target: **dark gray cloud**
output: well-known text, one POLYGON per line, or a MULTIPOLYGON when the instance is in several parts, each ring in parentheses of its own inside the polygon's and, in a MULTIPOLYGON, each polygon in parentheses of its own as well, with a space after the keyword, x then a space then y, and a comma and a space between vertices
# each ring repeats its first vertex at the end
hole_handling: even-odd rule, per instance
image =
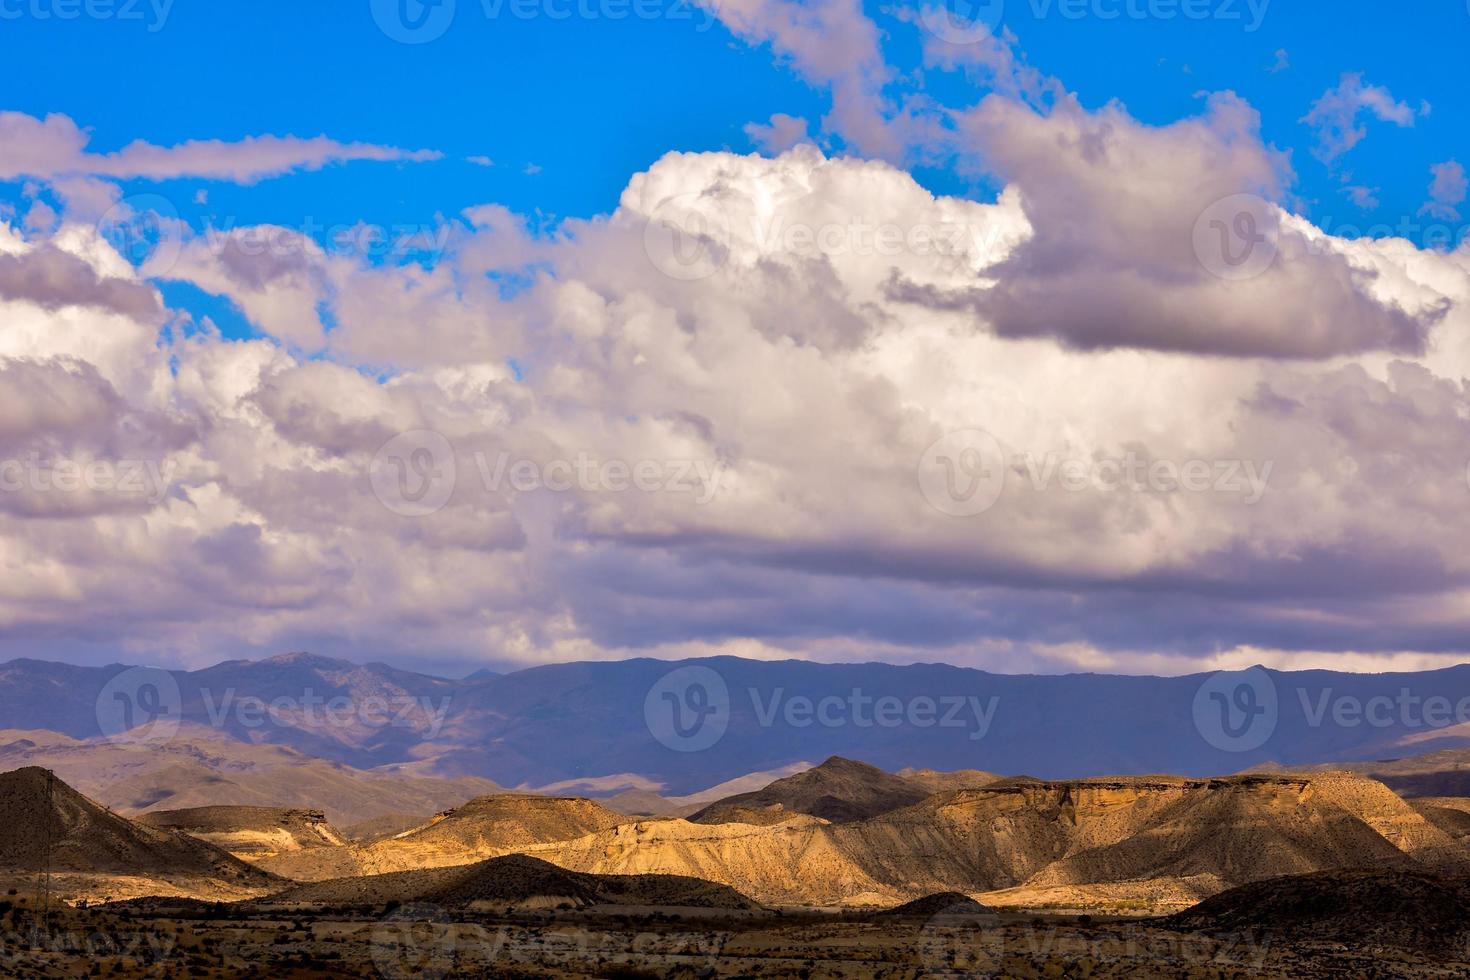
POLYGON ((158 319, 163 309, 156 288, 145 282, 106 276, 81 258, 51 246, 40 246, 18 254, 0 254, 0 298, 31 302, 51 312, 70 306, 90 307, 143 320, 158 319))
POLYGON ((1409 308, 1375 294, 1375 274, 1273 205, 1291 180, 1285 157, 1261 142, 1257 113, 1237 97, 1213 96, 1204 115, 1162 127, 1144 126, 1113 105, 1091 114, 1067 98, 1046 112, 994 95, 961 117, 961 126, 983 161, 1015 187, 1033 234, 983 273, 986 281, 960 289, 892 281, 888 295, 900 301, 947 310, 968 310, 1002 337, 1049 337, 1081 350, 1132 348, 1244 357, 1325 358, 1376 350, 1419 354, 1450 306, 1442 296, 1409 308))

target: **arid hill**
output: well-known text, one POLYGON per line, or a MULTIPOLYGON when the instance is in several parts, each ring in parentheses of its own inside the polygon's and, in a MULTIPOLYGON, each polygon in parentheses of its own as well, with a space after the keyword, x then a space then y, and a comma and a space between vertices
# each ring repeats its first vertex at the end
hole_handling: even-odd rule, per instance
POLYGON ((212 806, 178 810, 150 812, 139 816, 136 822, 155 828, 181 832, 208 842, 244 860, 253 861, 279 854, 317 848, 343 846, 346 842, 342 834, 328 823, 322 811, 281 808, 230 806, 212 806))
POLYGON ((477 798, 454 810, 439 815, 415 828, 365 844, 281 854, 264 860, 261 866, 281 875, 303 881, 317 881, 357 874, 378 874, 404 870, 464 865, 547 843, 581 837, 627 822, 630 818, 587 799, 503 794, 477 798))
POLYGON ((735 795, 757 791, 780 779, 795 775, 813 768, 811 762, 799 761, 768 770, 755 771, 735 777, 687 795, 666 797, 671 803, 696 809, 735 795))
POLYGON ((101 737, 84 741, 48 731, 0 731, 0 769, 36 766, 50 769, 86 795, 126 814, 214 805, 285 807, 323 810, 330 821, 339 826, 392 814, 413 813, 424 818, 501 788, 489 780, 469 777, 446 779, 384 771, 367 771, 315 758, 283 746, 242 742, 219 730, 186 723, 167 741, 144 742, 110 741, 101 737))
POLYGON ((599 803, 617 812, 630 816, 687 816, 702 808, 700 804, 681 805, 650 791, 633 789, 624 791, 611 796, 600 798, 599 803))
POLYGON ((808 820, 761 826, 734 823, 702 824, 679 820, 639 821, 578 839, 526 849, 559 865, 590 873, 684 873, 724 883, 768 904, 890 904, 945 890, 977 895, 1010 889, 1006 904, 1037 905, 1104 900, 1114 902, 1191 899, 1269 876, 1337 868, 1412 870, 1470 868, 1467 850, 1378 783, 1347 774, 1310 776, 1242 776, 1208 780, 1150 777, 1054 782, 1011 780, 933 797, 871 819, 830 825, 808 820))
MULTIPOLYGON (((1470 748, 1450 748, 1427 753, 1396 758, 1334 764, 1329 767, 1359 773, 1382 782, 1405 798, 1430 797, 1470 797, 1470 748)), ((1306 767, 1262 767, 1282 771, 1319 771, 1330 766, 1310 766, 1306 767)))
POLYGON ((993 910, 964 894, 956 892, 940 892, 917 899, 889 909, 883 910, 877 914, 885 917, 933 919, 937 917, 963 917, 990 914, 993 910))
POLYGON ((268 888, 277 880, 209 843, 179 833, 144 826, 112 812, 79 793, 47 771, 35 767, 0 773, 0 872, 35 873, 48 865, 61 879, 60 892, 71 895, 123 892, 138 883, 165 883, 160 890, 167 893, 247 893, 268 888), (105 887, 110 878, 127 878, 133 883, 113 890, 105 887))
MULTIPOLYGON (((665 796, 644 788, 630 788, 609 796, 600 796, 595 793, 588 794, 607 807, 630 816, 656 816, 687 817, 712 804, 733 796, 759 791, 776 781, 813 768, 809 763, 796 762, 768 771, 752 772, 685 796, 665 796)), ((547 787, 536 792, 550 792, 547 787)), ((555 795, 567 795, 563 792, 555 795)))
POLYGON ((1465 842, 1470 836, 1470 798, 1458 797, 1422 797, 1409 800, 1410 805, 1430 822, 1455 840, 1465 842))
POLYGON ((511 855, 451 868, 403 871, 301 885, 264 899, 260 904, 344 906, 425 903, 444 908, 487 907, 585 907, 599 905, 712 908, 738 910, 756 908, 753 902, 729 887, 693 878, 663 875, 609 876, 572 872, 530 857, 511 855))
POLYGON ((994 773, 971 769, 966 769, 946 772, 931 769, 905 768, 898 771, 896 775, 907 782, 924 790, 929 794, 982 787, 1004 777, 994 773))
POLYGON ((397 835, 421 826, 427 822, 429 818, 427 814, 390 813, 342 827, 340 831, 347 841, 365 845, 380 839, 397 835))
POLYGON ((541 843, 576 838, 625 823, 628 818, 588 799, 501 794, 477 798, 421 827, 367 847, 363 860, 364 870, 370 873, 414 867, 432 867, 465 863, 464 855, 483 857, 497 856, 541 843))
POLYGON ((778 780, 759 790, 728 797, 711 804, 691 817, 692 821, 700 823, 738 822, 760 811, 782 808, 771 816, 774 822, 794 814, 806 814, 836 823, 844 823, 864 819, 916 803, 931 794, 925 788, 870 765, 834 756, 815 768, 778 780))

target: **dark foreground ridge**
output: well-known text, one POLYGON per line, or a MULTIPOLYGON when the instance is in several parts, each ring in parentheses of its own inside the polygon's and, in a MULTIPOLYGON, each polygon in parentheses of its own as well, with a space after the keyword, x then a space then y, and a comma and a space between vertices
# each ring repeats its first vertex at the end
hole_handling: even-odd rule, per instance
POLYGON ((962 893, 956 892, 940 892, 877 913, 882 916, 923 918, 948 917, 961 917, 991 914, 995 911, 962 893))
POLYGON ((461 909, 481 905, 501 907, 520 906, 545 908, 607 906, 670 907, 753 910, 760 906, 732 888, 691 877, 672 875, 602 875, 569 871, 538 859, 522 855, 510 855, 463 866, 337 879, 294 887, 256 902, 260 905, 382 906, 391 903, 427 903, 444 908, 461 909))
POLYGON ((1328 871, 1268 879, 1236 887, 1208 899, 1188 910, 1162 920, 1167 927, 1198 932, 1252 934, 1294 944, 1327 943, 1359 947, 1386 946, 1400 949, 1465 952, 1470 941, 1470 879, 1411 872, 1328 871))

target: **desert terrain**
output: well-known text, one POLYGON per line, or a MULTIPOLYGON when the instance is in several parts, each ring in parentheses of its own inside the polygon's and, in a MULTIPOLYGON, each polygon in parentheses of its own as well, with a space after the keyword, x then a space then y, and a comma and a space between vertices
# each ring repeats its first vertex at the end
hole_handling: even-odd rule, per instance
POLYGON ((356 836, 333 824, 325 810, 225 804, 122 814, 79 793, 50 770, 32 766, 0 775, 0 904, 4 975, 158 977, 498 976, 565 977, 1279 976, 1457 976, 1470 968, 1470 811, 1458 797, 1403 798, 1373 778, 1343 770, 1252 772, 1213 778, 1132 776, 1055 781, 971 771, 885 770, 836 757, 679 815, 639 817, 583 797, 493 792, 387 832, 356 836))

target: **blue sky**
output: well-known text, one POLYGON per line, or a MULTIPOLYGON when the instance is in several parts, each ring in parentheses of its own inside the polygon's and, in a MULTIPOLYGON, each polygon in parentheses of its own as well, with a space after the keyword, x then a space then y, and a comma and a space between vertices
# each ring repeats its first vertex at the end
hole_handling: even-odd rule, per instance
MULTIPOLYGON (((19 18, 4 22, 6 56, 0 70, 8 108, 34 114, 64 112, 93 133, 93 149, 110 151, 138 138, 156 143, 277 133, 440 150, 447 158, 431 165, 345 165, 246 186, 211 185, 208 213, 254 221, 418 223, 486 201, 556 218, 609 212, 629 177, 672 149, 750 151, 742 126, 780 112, 816 119, 826 110, 826 96, 773 60, 768 47, 750 48, 702 10, 665 0, 653 19, 516 17, 506 5, 492 19, 480 0, 458 0, 453 24, 438 40, 418 45, 398 44, 378 29, 367 2, 180 2, 161 21, 144 5, 139 20, 19 18), (464 162, 470 156, 490 157, 491 169, 464 162)), ((1432 163, 1470 155, 1463 69, 1470 15, 1460 2, 1319 5, 1278 0, 1267 5, 1257 30, 1245 0, 1210 0, 1209 9, 1229 20, 1135 16, 1122 0, 1099 0, 1094 12, 1075 18, 1060 0, 1010 0, 1003 18, 1034 66, 1058 78, 1092 107, 1117 98, 1141 121, 1162 125, 1199 111, 1198 92, 1234 89, 1261 112, 1265 139, 1292 151, 1304 207, 1316 218, 1356 224, 1396 223, 1422 205, 1432 163), (1311 156, 1311 130, 1299 121, 1314 100, 1351 70, 1415 107, 1427 100, 1433 110, 1406 129, 1382 123, 1333 170, 1311 156), (1357 208, 1342 195, 1343 171, 1357 184, 1379 188, 1377 208, 1357 208), (1288 68, 1272 73, 1277 50, 1285 50, 1288 68)), ((890 4, 869 2, 865 9, 886 33, 885 54, 900 72, 918 69, 919 31, 891 16, 890 4)), ((930 71, 924 87, 960 104, 983 90, 959 76, 930 71)), ((918 176, 936 190, 984 195, 990 190, 944 170, 920 167, 918 176)), ((199 183, 165 187, 186 200, 199 183)))

